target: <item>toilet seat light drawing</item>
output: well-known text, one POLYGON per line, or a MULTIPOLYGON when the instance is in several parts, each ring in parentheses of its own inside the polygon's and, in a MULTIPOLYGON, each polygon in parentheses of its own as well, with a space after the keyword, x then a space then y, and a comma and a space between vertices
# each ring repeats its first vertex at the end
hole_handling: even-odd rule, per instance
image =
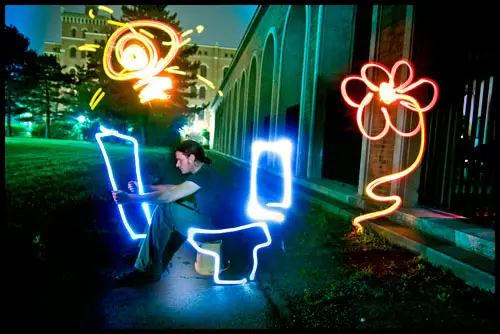
MULTIPOLYGON (((196 234, 220 234, 237 232, 243 230, 253 228, 261 228, 266 238, 266 242, 258 244, 253 248, 252 255, 253 261, 252 270, 249 276, 249 280, 254 281, 258 265, 258 250, 271 245, 272 239, 268 227, 267 222, 283 223, 285 219, 284 213, 266 209, 257 201, 257 165, 261 154, 267 151, 276 152, 282 161, 283 171, 283 198, 281 202, 275 203, 271 202, 266 204, 267 207, 279 207, 285 209, 291 208, 291 159, 292 145, 290 141, 284 139, 276 142, 255 141, 252 145, 251 180, 250 199, 247 205, 247 214, 249 218, 257 221, 252 223, 232 228, 213 230, 194 228, 189 228, 188 233, 187 240, 198 252, 214 257, 214 274, 213 279, 215 283, 224 285, 231 284, 244 284, 248 282, 247 278, 243 278, 238 280, 221 280, 219 277, 220 269, 220 256, 215 252, 201 248, 199 244, 194 238, 196 234)), ((97 133, 95 136, 104 158, 108 174, 113 191, 117 191, 117 186, 109 159, 108 155, 102 141, 102 137, 114 136, 126 140, 130 140, 134 145, 135 167, 138 185, 138 194, 144 194, 143 185, 140 170, 138 143, 136 139, 130 136, 124 135, 115 130, 108 129, 102 126, 100 126, 101 133, 97 133)), ((146 238, 146 234, 136 234, 128 223, 126 215, 121 204, 118 204, 119 211, 124 225, 132 239, 146 238)), ((148 204, 142 203, 142 207, 146 216, 149 226, 151 223, 151 214, 148 204)))
POLYGON ((372 199, 379 202, 393 202, 388 208, 356 217, 352 223, 360 234, 364 230, 360 222, 389 215, 401 207, 402 203, 401 197, 397 195, 384 196, 375 194, 373 190, 380 185, 401 179, 415 170, 422 161, 426 142, 426 132, 424 113, 429 110, 436 104, 439 93, 437 84, 432 79, 424 78, 412 83, 414 70, 413 65, 407 60, 403 59, 396 62, 390 71, 384 65, 374 62, 366 63, 361 69, 361 76, 353 75, 348 76, 341 82, 341 94, 348 105, 357 109, 357 124, 363 136, 372 141, 377 141, 383 138, 391 129, 402 137, 412 137, 420 133, 420 145, 418 155, 411 165, 401 171, 375 179, 368 184, 365 189, 366 194, 372 199), (418 124, 411 132, 403 132, 396 128, 392 122, 386 106, 395 105, 398 104, 418 113, 418 124), (364 126, 364 111, 375 96, 384 104, 380 110, 385 120, 384 129, 378 134, 373 136, 367 133, 364 126), (433 97, 427 106, 421 107, 419 102, 407 92, 425 83, 430 84, 433 89, 433 97), (347 91, 347 83, 353 80, 361 81, 367 86, 368 91, 360 103, 352 100, 347 91), (388 81, 381 82, 378 86, 369 80, 367 70, 377 68, 387 75, 388 81), (404 82, 396 86, 396 75, 402 66, 407 68, 408 76, 404 82))
MULTIPOLYGON (((137 180, 139 194, 144 194, 143 182, 141 177, 139 155, 139 149, 137 140, 133 137, 121 134, 118 131, 105 128, 106 127, 100 126, 101 133, 96 133, 95 137, 100 148, 105 161, 108 174, 113 191, 118 190, 107 152, 104 146, 101 138, 110 136, 114 136, 125 140, 132 141, 134 148, 135 169, 137 180)), ((146 237, 146 234, 136 234, 133 230, 128 222, 122 205, 118 203, 118 207, 122 221, 129 234, 132 239, 142 239, 146 237)), ((151 214, 149 206, 147 203, 141 203, 142 208, 146 217, 148 224, 151 225, 151 214)))
POLYGON ((255 227, 260 227, 267 238, 266 242, 254 246, 253 253, 253 263, 252 270, 249 276, 249 280, 254 281, 258 265, 258 258, 257 253, 259 249, 270 246, 272 242, 268 227, 267 222, 279 223, 283 223, 285 219, 284 213, 264 208, 257 200, 257 170, 259 158, 261 154, 267 151, 274 152, 278 154, 282 162, 283 170, 283 198, 281 202, 276 203, 272 202, 265 205, 268 207, 279 207, 285 209, 291 208, 291 159, 292 145, 289 140, 283 139, 274 142, 270 142, 257 140, 252 143, 251 175, 250 194, 250 198, 247 207, 247 216, 256 222, 234 228, 216 230, 212 230, 193 228, 188 229, 188 240, 198 252, 214 257, 214 282, 217 284, 243 284, 247 283, 247 279, 243 278, 239 280, 222 280, 219 278, 220 268, 220 256, 215 252, 201 248, 194 239, 195 234, 222 234, 235 232, 255 227))

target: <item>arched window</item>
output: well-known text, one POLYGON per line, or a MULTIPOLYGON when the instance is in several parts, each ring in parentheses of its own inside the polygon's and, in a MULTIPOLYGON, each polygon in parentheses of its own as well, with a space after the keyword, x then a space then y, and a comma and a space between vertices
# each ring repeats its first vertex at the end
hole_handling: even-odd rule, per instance
POLYGON ((71 33, 72 35, 72 37, 76 37, 76 28, 73 28, 71 33))
POLYGON ((73 68, 72 67, 69 71, 69 73, 73 76, 77 75, 76 74, 76 70, 73 68))
POLYGON ((201 99, 205 99, 206 95, 206 88, 202 86, 202 87, 199 88, 199 98, 201 99))
POLYGON ((86 37, 87 29, 83 29, 82 32, 82 37, 85 38, 86 37))
POLYGON ((207 77, 207 66, 205 65, 201 65, 200 68, 200 75, 204 77, 207 77))
POLYGON ((224 67, 223 72, 223 77, 225 77, 227 73, 229 68, 228 67, 224 67))
POLYGON ((193 94, 193 96, 195 99, 197 94, 197 90, 196 86, 192 85, 194 86, 191 86, 191 94, 193 94))
POLYGON ((96 29, 98 28, 94 29, 94 33, 99 33, 98 29, 96 29))
POLYGON ((76 58, 76 55, 77 51, 76 47, 72 47, 71 49, 70 47, 70 58, 76 58))

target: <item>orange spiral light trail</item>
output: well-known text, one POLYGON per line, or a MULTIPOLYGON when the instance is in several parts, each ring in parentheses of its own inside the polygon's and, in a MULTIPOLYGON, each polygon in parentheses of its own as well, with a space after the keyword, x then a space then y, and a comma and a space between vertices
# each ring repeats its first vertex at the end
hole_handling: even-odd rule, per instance
MULTIPOLYGON (((181 34, 169 25, 159 21, 145 19, 124 23, 108 19, 108 24, 119 27, 110 37, 107 42, 103 54, 103 68, 106 74, 110 79, 119 81, 138 80, 133 86, 135 90, 141 89, 139 94, 140 102, 144 103, 154 100, 167 100, 172 96, 165 91, 173 89, 172 78, 158 75, 163 71, 173 74, 182 75, 189 75, 184 71, 179 70, 178 66, 166 67, 173 61, 180 49, 190 42, 192 38, 182 39, 182 38, 193 33, 194 29, 189 29, 181 34), (170 41, 161 41, 148 29, 152 29, 164 31, 170 37, 170 41), (163 45, 169 48, 167 54, 163 57, 157 45, 163 45), (121 68, 114 68, 113 55, 121 68)), ((104 91, 99 95, 100 90, 94 94, 90 106, 93 111, 104 95, 104 91)), ((78 49, 95 52, 99 45, 93 44, 84 44, 78 49)), ((209 80, 198 75, 198 79, 213 89, 217 89, 209 80)), ((112 14, 113 10, 105 6, 99 6, 98 9, 112 14)), ((199 24, 195 29, 198 34, 203 33, 204 27, 199 24)), ((96 18, 92 8, 88 14, 91 19, 96 18)), ((220 96, 223 93, 219 91, 220 96)))
POLYGON ((103 64, 105 72, 111 79, 123 81, 134 79, 142 79, 155 76, 163 70, 174 58, 178 52, 180 43, 180 39, 177 31, 168 25, 159 21, 145 20, 138 20, 130 22, 116 30, 110 37, 105 47, 103 59, 103 64), (171 39, 170 49, 164 58, 159 58, 156 46, 149 36, 137 32, 138 27, 146 27, 158 29, 167 33, 171 39), (126 71, 114 69, 112 65, 112 61, 113 49, 117 60, 126 71))
POLYGON ((352 75, 345 78, 341 84, 341 92, 344 99, 348 105, 357 108, 357 123, 360 130, 363 135, 370 140, 376 141, 381 139, 387 134, 390 129, 394 130, 397 134, 403 137, 411 137, 416 135, 420 130, 421 138, 419 152, 414 162, 408 167, 402 171, 375 179, 366 186, 365 191, 368 196, 373 199, 380 202, 394 202, 391 206, 386 209, 362 215, 353 219, 353 224, 357 229, 358 232, 362 232, 363 228, 361 222, 371 219, 378 218, 392 213, 398 209, 402 203, 401 197, 397 195, 385 196, 377 195, 372 191, 379 185, 403 178, 416 169, 422 160, 425 148, 425 122, 423 113, 431 109, 436 103, 438 96, 438 87, 436 83, 429 79, 421 79, 411 85, 414 69, 410 62, 403 59, 394 64, 391 72, 384 66, 378 63, 368 63, 363 66, 361 70, 361 76, 352 75), (418 113, 419 121, 417 127, 413 130, 409 132, 403 132, 398 129, 392 124, 388 110, 385 106, 380 108, 385 120, 385 124, 383 129, 379 134, 372 136, 366 132, 363 122, 364 111, 366 106, 371 102, 377 92, 381 101, 387 105, 397 102, 406 108, 418 113), (424 83, 428 83, 434 88, 434 95, 431 101, 426 107, 422 108, 415 98, 405 93, 419 86, 424 83), (349 96, 346 89, 347 83, 352 80, 363 81, 371 92, 368 92, 360 103, 353 101, 349 96), (377 68, 382 70, 389 78, 388 82, 383 82, 378 86, 371 82, 368 78, 366 73, 369 68, 377 68), (405 82, 395 88, 395 79, 398 68, 403 65, 407 66, 409 70, 409 75, 405 82))

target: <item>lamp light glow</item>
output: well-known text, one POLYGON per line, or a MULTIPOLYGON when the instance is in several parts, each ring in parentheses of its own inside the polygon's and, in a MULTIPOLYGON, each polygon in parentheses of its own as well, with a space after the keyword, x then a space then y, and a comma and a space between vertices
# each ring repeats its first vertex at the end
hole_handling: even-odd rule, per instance
POLYGON ((425 121, 423 113, 431 109, 436 103, 439 93, 438 86, 433 80, 427 79, 421 79, 411 84, 413 77, 414 69, 412 65, 408 60, 403 59, 396 62, 390 71, 382 64, 371 62, 364 65, 361 70, 361 76, 351 75, 345 78, 341 84, 341 92, 344 99, 348 105, 357 109, 357 124, 362 134, 369 140, 377 141, 384 137, 390 129, 394 130, 397 134, 403 137, 411 137, 417 135, 420 130, 421 138, 419 152, 414 162, 407 168, 399 172, 381 177, 372 181, 366 186, 365 191, 368 196, 376 201, 383 202, 395 202, 386 209, 362 215, 357 217, 353 220, 353 224, 357 229, 358 232, 363 232, 363 227, 361 222, 390 214, 397 210, 401 205, 402 201, 401 197, 397 195, 385 196, 377 195, 372 191, 379 185, 400 179, 406 176, 415 170, 421 162, 425 149, 425 121), (367 133, 364 127, 363 119, 365 107, 369 104, 378 92, 380 101, 388 105, 397 102, 404 107, 418 113, 419 121, 415 129, 409 132, 403 132, 396 128, 391 121, 389 113, 385 105, 380 108, 385 121, 384 129, 379 134, 372 136, 367 133), (430 84, 434 91, 433 97, 427 106, 421 107, 417 100, 406 93, 425 83, 430 84), (360 103, 353 101, 349 96, 346 89, 347 83, 352 80, 364 82, 370 91, 368 92, 360 103), (388 77, 388 81, 382 83, 378 86, 370 81, 367 76, 367 70, 371 68, 377 68, 383 71, 388 77), (396 87, 395 82, 397 71, 402 66, 408 67, 408 78, 403 83, 396 87))
MULTIPOLYGON (((140 171, 139 150, 138 143, 136 139, 130 136, 124 135, 115 130, 105 128, 104 126, 100 126, 101 133, 97 133, 95 137, 103 155, 105 162, 108 174, 113 191, 118 190, 109 159, 103 144, 101 138, 109 136, 114 136, 126 140, 132 141, 134 148, 135 168, 138 186, 138 194, 144 194, 144 190, 140 171)), ((118 204, 118 208, 124 225, 132 239, 146 238, 146 234, 136 234, 128 223, 122 204, 118 204)), ((151 224, 151 212, 147 203, 140 203, 149 225, 151 224)))

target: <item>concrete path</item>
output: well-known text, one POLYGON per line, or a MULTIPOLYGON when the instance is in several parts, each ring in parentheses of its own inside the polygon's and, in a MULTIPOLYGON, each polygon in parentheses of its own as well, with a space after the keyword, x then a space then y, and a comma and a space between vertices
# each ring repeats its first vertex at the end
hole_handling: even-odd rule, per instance
POLYGON ((197 274, 193 266, 196 255, 190 244, 185 243, 177 253, 172 261, 172 265, 159 282, 139 287, 122 287, 109 289, 102 295, 99 305, 99 327, 105 329, 122 329, 201 328, 262 329, 272 327, 272 312, 263 293, 256 283, 235 286, 231 285, 223 286, 215 285, 210 277, 203 277, 197 274))

